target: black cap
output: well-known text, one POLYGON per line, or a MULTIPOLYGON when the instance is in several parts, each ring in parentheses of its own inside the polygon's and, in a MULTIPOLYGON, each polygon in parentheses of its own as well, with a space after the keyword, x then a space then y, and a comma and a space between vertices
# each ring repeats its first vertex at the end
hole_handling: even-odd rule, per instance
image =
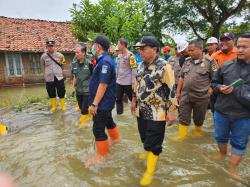
POLYGON ((152 36, 144 36, 141 41, 138 45, 135 45, 135 47, 145 47, 143 46, 157 47, 157 49, 160 45, 156 37, 152 36))
POLYGON ((47 40, 49 41, 46 41, 46 45, 49 46, 54 46, 55 45, 55 41, 51 40, 47 40))
POLYGON ((226 39, 229 40, 234 40, 234 36, 233 33, 229 32, 225 32, 227 33, 223 33, 220 37, 220 40, 226 39))
POLYGON ((105 51, 109 51, 108 50, 110 46, 110 43, 108 38, 105 36, 98 36, 94 39, 94 43, 96 43, 102 46, 105 51))

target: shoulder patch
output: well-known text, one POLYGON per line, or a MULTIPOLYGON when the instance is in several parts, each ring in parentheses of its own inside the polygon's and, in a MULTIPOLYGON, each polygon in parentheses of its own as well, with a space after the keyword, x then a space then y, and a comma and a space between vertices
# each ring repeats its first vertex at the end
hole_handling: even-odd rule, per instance
POLYGON ((102 68, 101 73, 103 74, 107 74, 108 70, 108 66, 106 65, 102 65, 102 68))

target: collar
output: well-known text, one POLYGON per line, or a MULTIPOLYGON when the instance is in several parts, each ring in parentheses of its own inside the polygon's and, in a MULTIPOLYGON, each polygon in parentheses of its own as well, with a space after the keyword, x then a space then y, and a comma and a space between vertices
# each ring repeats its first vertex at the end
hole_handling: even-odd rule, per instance
POLYGON ((96 63, 98 63, 104 56, 108 55, 108 52, 105 52, 103 53, 96 58, 96 63))

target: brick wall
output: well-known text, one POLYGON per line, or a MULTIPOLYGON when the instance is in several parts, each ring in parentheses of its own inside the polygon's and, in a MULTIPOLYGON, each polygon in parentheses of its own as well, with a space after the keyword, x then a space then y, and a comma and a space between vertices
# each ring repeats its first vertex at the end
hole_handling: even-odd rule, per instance
MULTIPOLYGON (((5 60, 5 56, 3 52, 1 53, 0 54, 0 87, 3 86, 23 86, 35 84, 40 83, 44 83, 44 67, 42 63, 41 68, 41 73, 39 74, 34 74, 31 69, 31 65, 29 56, 31 53, 21 53, 21 59, 24 71, 24 75, 21 77, 8 77, 7 69, 5 60)), ((65 53, 64 56, 65 56, 66 64, 64 67, 64 70, 68 78, 69 76, 70 78, 70 73, 72 58, 73 60, 74 54, 72 53, 65 53)), ((40 59, 40 57, 42 53, 32 53, 38 55, 40 59)))

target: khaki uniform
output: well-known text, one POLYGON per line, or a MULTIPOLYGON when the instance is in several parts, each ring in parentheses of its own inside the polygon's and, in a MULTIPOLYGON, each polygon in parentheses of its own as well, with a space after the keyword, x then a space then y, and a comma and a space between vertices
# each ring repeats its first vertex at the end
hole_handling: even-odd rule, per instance
POLYGON ((180 73, 180 77, 184 80, 183 87, 181 93, 181 97, 179 105, 179 119, 181 124, 185 125, 189 125, 191 121, 191 114, 193 109, 193 115, 194 123, 197 127, 203 125, 204 120, 209 101, 208 89, 210 85, 212 78, 214 74, 217 70, 216 65, 216 61, 212 60, 208 55, 204 55, 201 60, 192 60, 191 58, 187 58, 182 68, 180 73))
MULTIPOLYGON (((52 60, 47 54, 48 53, 43 53, 40 60, 44 65, 45 67, 45 75, 44 75, 46 83, 46 89, 48 94, 50 98, 56 98, 56 92, 59 98, 64 98, 65 94, 65 87, 63 77, 63 71, 62 67, 52 60)), ((54 59, 60 64, 62 65, 65 64, 65 59, 63 55, 64 54, 58 53, 60 52, 55 52, 49 55, 53 56, 51 57, 54 59)))
MULTIPOLYGON (((43 55, 41 57, 40 62, 44 64, 45 68, 45 81, 48 82, 54 82, 54 78, 55 76, 58 80, 62 80, 63 78, 63 73, 62 68, 51 59, 47 54, 48 53, 43 53, 43 55)), ((65 63, 65 59, 63 55, 64 54, 62 54, 58 52, 53 52, 55 53, 50 54, 58 63, 63 64, 65 63)))

